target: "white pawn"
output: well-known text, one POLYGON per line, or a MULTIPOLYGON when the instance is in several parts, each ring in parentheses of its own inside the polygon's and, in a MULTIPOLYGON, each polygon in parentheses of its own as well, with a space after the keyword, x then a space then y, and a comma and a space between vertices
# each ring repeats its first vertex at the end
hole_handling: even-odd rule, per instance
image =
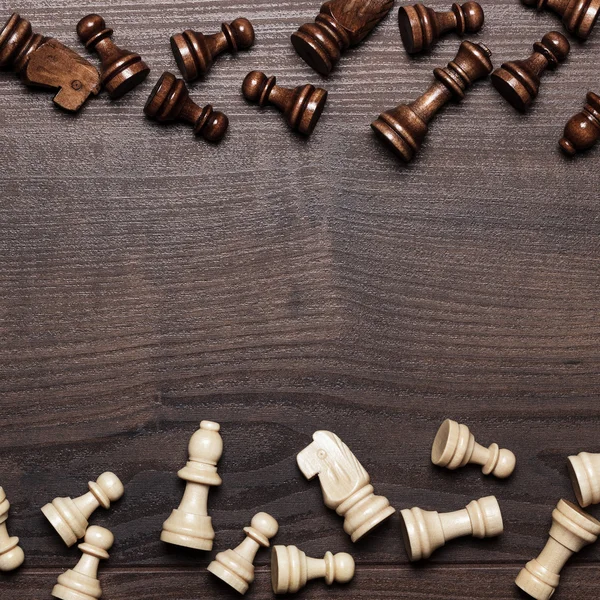
POLYGON ((582 507, 600 503, 600 454, 594 454, 585 452, 581 452, 579 455, 568 457, 568 463, 572 484, 579 503, 582 507))
POLYGON ((11 571, 19 567, 24 561, 24 552, 18 545, 19 541, 19 537, 10 537, 8 533, 6 524, 10 507, 10 504, 2 487, 0 487, 0 571, 11 571))
POLYGON ((88 482, 89 492, 75 499, 68 498, 57 498, 40 509, 68 547, 72 546, 80 539, 84 537, 89 524, 88 520, 92 513, 100 506, 106 509, 110 508, 111 503, 121 498, 124 492, 123 484, 113 472, 104 472, 95 482, 88 482))
POLYGON ((317 578, 325 578, 326 583, 330 586, 333 582, 342 583, 347 583, 353 578, 355 571, 355 562, 351 555, 343 552, 334 555, 328 551, 323 559, 319 559, 307 557, 305 553, 293 545, 287 546, 279 545, 273 547, 271 562, 271 576, 273 592, 277 594, 295 593, 305 586, 307 581, 317 578))
POLYGON ((189 459, 185 466, 176 475, 187 482, 183 498, 178 508, 174 510, 164 523, 160 539, 164 542, 176 545, 207 551, 212 550, 215 535, 210 516, 207 512, 208 493, 212 486, 220 486, 222 481, 217 472, 217 464, 223 452, 223 442, 219 433, 220 424, 210 421, 202 421, 199 428, 190 439, 188 447, 189 459))
POLYGON ((213 561, 208 565, 208 570, 232 587, 241 594, 245 594, 254 579, 254 567, 253 562, 260 547, 269 547, 269 540, 276 535, 279 526, 276 520, 267 513, 260 512, 253 517, 250 527, 245 527, 246 539, 235 549, 218 553, 213 561))
POLYGON ((97 576, 100 559, 109 559, 108 550, 112 547, 114 540, 113 534, 107 529, 95 526, 91 526, 85 533, 84 542, 78 546, 83 555, 77 565, 59 576, 57 582, 52 591, 53 596, 62 600, 96 600, 101 598, 102 590, 97 576))

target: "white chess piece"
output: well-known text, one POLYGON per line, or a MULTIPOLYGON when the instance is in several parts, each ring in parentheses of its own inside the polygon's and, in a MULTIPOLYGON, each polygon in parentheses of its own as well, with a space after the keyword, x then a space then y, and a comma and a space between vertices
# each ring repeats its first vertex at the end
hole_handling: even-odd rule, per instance
POLYGON ((7 528, 6 522, 9 514, 10 504, 2 487, 0 487, 0 571, 11 571, 21 566, 24 561, 24 553, 19 544, 19 537, 10 537, 7 528))

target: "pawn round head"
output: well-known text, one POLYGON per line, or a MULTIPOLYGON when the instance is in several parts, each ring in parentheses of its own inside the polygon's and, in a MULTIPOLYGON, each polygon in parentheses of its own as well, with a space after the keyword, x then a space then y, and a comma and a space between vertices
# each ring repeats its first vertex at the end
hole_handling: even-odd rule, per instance
POLYGON ((90 526, 85 533, 84 542, 91 545, 102 549, 103 550, 108 551, 112 546, 114 542, 114 536, 108 529, 97 526, 90 526))
POLYGON ((256 103, 262 103, 263 93, 267 84, 268 80, 267 76, 263 72, 257 71, 253 71, 248 73, 243 82, 242 87, 242 92, 244 96, 249 102, 256 103))
POLYGON ((470 33, 478 32, 482 27, 484 23, 484 13, 480 4, 470 0, 461 6, 465 20, 465 32, 470 33))
MULTIPOLYGON (((219 433, 220 428, 220 424, 210 421, 202 421, 199 428, 191 437, 188 448, 189 454, 191 460, 211 465, 216 465, 221 457, 223 449, 223 444, 222 439, 219 433)), ((207 139, 212 139, 208 135, 215 135, 221 121, 219 117, 220 113, 213 112, 218 116, 214 118, 211 115, 209 122, 204 125, 202 131, 202 135, 207 139)))
POLYGON ((77 33, 81 41, 87 47, 96 43, 97 39, 95 39, 98 34, 105 32, 106 28, 105 20, 99 15, 95 14, 91 14, 82 18, 77 25, 77 33))
POLYGON ((556 31, 551 31, 543 36, 541 43, 544 48, 551 53, 557 62, 563 62, 567 57, 570 51, 570 44, 567 38, 562 34, 556 31))
POLYGON ((348 583, 354 577, 355 569, 355 562, 352 556, 347 553, 342 552, 334 555, 335 579, 336 583, 348 583))
POLYGON ((238 49, 246 49, 252 46, 255 40, 255 34, 254 29, 250 21, 245 18, 237 18, 231 23, 230 28, 238 49))
POLYGON ((0 556, 0 571, 4 572, 8 572, 16 569, 22 565, 25 558, 23 550, 18 546, 9 551, 1 555, 0 556))
POLYGON ((259 512, 252 518, 251 527, 259 532, 268 539, 273 538, 277 534, 279 527, 278 523, 270 514, 263 512, 259 512))
POLYGON ((222 112, 213 110, 208 118, 201 128, 200 132, 203 138, 210 142, 218 142, 224 137, 228 128, 229 120, 227 116, 222 112))
POLYGON ((113 502, 121 498, 124 493, 124 487, 120 479, 112 472, 105 472, 98 478, 97 483, 102 490, 104 492, 111 502, 113 502))
POLYGON ((509 450, 505 449, 500 449, 499 454, 498 461, 493 471, 493 475, 499 478, 506 478, 510 476, 513 472, 515 468, 516 464, 516 458, 513 452, 509 450))

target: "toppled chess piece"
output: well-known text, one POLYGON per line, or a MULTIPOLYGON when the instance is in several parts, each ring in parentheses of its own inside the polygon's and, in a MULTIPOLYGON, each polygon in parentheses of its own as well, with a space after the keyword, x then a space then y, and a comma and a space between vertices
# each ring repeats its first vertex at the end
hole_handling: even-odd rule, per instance
POLYGON ((295 546, 287 546, 279 545, 273 547, 271 562, 271 576, 273 592, 277 594, 294 594, 306 585, 307 581, 318 578, 324 578, 328 586, 334 583, 347 583, 354 577, 355 563, 351 555, 343 552, 334 555, 328 551, 322 559, 310 558, 295 546))
POLYGON ((364 39, 389 12, 393 5, 393 0, 329 0, 322 5, 315 22, 302 25, 291 37, 292 44, 299 55, 307 64, 322 75, 328 75, 348 48, 356 46, 364 39))
POLYGON ((228 128, 228 119, 226 115, 213 109, 212 105, 208 104, 202 108, 190 99, 188 90, 183 80, 177 78, 169 72, 164 72, 151 93, 144 108, 144 113, 149 117, 161 122, 169 122, 177 120, 181 120, 192 124, 194 128, 194 135, 202 137, 209 142, 218 142, 223 138, 228 128))
POLYGON ((112 99, 120 98, 145 80, 150 70, 139 54, 119 48, 111 39, 114 30, 107 28, 104 19, 97 14, 90 14, 80 20, 77 26, 77 34, 88 50, 96 52, 100 57, 102 66, 101 79, 103 85, 112 99))
POLYGON ((55 104, 67 111, 76 112, 81 108, 91 94, 97 95, 100 90, 100 74, 90 63, 55 39, 33 33, 30 22, 20 17, 19 13, 13 13, 0 32, 0 68, 8 68, 17 73, 25 85, 59 90, 53 100, 55 104))
POLYGON ((291 89, 276 85, 276 76, 268 77, 260 71, 252 71, 245 78, 242 87, 242 93, 249 102, 256 103, 263 107, 268 104, 273 104, 282 112, 290 128, 308 136, 312 133, 321 115, 327 100, 328 92, 321 88, 308 84, 291 89))
POLYGON ((561 16, 564 27, 572 34, 583 40, 588 38, 597 20, 600 8, 600 0, 522 0, 525 5, 531 7, 536 7, 539 11, 548 9, 556 13, 561 16))
POLYGON ((568 155, 572 156, 579 152, 587 150, 594 146, 597 141, 600 137, 600 96, 592 92, 588 92, 586 99, 586 103, 582 111, 571 117, 565 126, 563 136, 559 142, 561 149, 568 155))
POLYGON ((384 496, 376 496, 367 472, 345 443, 334 433, 327 431, 318 431, 313 434, 313 442, 297 455, 297 463, 304 476, 310 480, 318 475, 322 490, 325 505, 344 518, 344 531, 356 542, 393 514, 395 510, 384 496))
POLYGON ((14 570, 21 566, 25 558, 23 550, 19 545, 19 537, 9 537, 6 522, 9 514, 10 504, 6 496, 4 489, 0 486, 0 571, 5 572, 14 570))
POLYGON ((106 509, 110 508, 111 503, 121 498, 124 492, 123 484, 113 472, 105 472, 94 482, 88 482, 89 492, 80 497, 74 499, 68 498, 57 498, 40 509, 68 547, 74 545, 79 539, 83 538, 89 525, 88 520, 93 512, 100 506, 106 509))
POLYGON ((501 512, 497 500, 493 495, 469 503, 465 509, 447 513, 440 513, 433 511, 425 511, 417 507, 401 511, 401 522, 405 546, 410 561, 416 561, 429 558, 435 550, 445 545, 447 541, 460 537, 470 535, 476 538, 482 538, 498 536, 503 532, 503 522, 501 512))
POLYGON ((463 41, 457 55, 445 68, 438 68, 433 71, 437 81, 419 98, 408 106, 403 104, 383 113, 372 123, 371 127, 383 142, 404 161, 409 162, 420 149, 428 129, 428 123, 439 110, 451 100, 459 101, 463 99, 466 91, 475 81, 486 76, 492 71, 491 52, 485 45, 463 41))
POLYGON ((254 29, 250 21, 244 18, 237 18, 231 24, 222 23, 221 32, 210 35, 205 35, 200 32, 189 30, 171 36, 171 47, 179 69, 185 81, 192 81, 205 74, 210 70, 216 57, 226 51, 235 54, 239 50, 249 49, 254 43, 255 39, 254 29))
POLYGON ((560 572, 570 557, 587 545, 595 542, 600 534, 600 522, 595 519, 573 504, 565 500, 560 500, 552 514, 553 522, 550 532, 548 542, 540 555, 526 564, 517 577, 516 584, 519 588, 537 600, 548 600, 553 596, 560 582, 560 572))
POLYGON ((595 454, 582 452, 577 455, 568 457, 568 463, 569 471, 573 487, 579 504, 584 507, 600 503, 600 454, 595 454))
POLYGON ((482 472, 486 475, 491 474, 499 478, 505 478, 511 475, 516 465, 516 457, 510 450, 502 449, 495 443, 486 448, 477 443, 466 425, 460 424, 448 418, 440 427, 433 443, 431 457, 433 464, 453 470, 470 463, 482 465, 482 472))
POLYGON ((278 533, 278 522, 267 513, 259 512, 252 519, 250 527, 244 527, 246 537, 242 543, 234 549, 218 553, 213 561, 208 565, 208 571, 218 577, 241 594, 245 594, 254 580, 254 567, 253 562, 260 547, 269 547, 269 540, 278 533))
POLYGON ((199 428, 191 437, 188 447, 189 459, 185 466, 177 473, 178 477, 186 481, 186 488, 181 502, 178 508, 172 511, 168 519, 164 522, 160 539, 165 542, 176 545, 207 551, 211 550, 215 536, 210 517, 207 512, 208 494, 212 486, 220 486, 222 481, 217 472, 217 464, 221 457, 223 450, 223 442, 219 433, 220 424, 210 421, 202 421, 199 428))
POLYGON ((441 36, 449 32, 455 32, 461 36, 467 33, 476 33, 481 29, 484 23, 484 13, 481 5, 471 0, 461 5, 454 3, 448 12, 436 12, 431 8, 425 6, 421 3, 400 7, 398 14, 398 19, 401 36, 406 51, 410 54, 431 50, 441 36))

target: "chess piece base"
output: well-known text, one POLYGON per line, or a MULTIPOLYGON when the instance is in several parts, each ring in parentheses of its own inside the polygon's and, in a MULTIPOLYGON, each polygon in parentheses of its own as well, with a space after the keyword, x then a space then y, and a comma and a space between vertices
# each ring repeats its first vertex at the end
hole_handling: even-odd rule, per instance
POLYGON ((395 509, 389 505, 387 499, 383 498, 388 505, 385 509, 381 510, 374 515, 351 534, 351 538, 352 542, 356 542, 366 535, 381 524, 395 513, 395 509))
POLYGON ((118 99, 136 87, 146 79, 150 71, 146 64, 137 55, 130 55, 126 60, 115 63, 111 70, 106 72, 103 77, 103 83, 111 99, 118 99))
MULTIPOLYGON (((418 149, 420 144, 411 138, 406 139, 404 133, 396 120, 392 120, 384 113, 370 125, 376 134, 387 146, 391 150, 400 158, 406 162, 410 162, 418 149)), ((427 126, 424 126, 423 137, 427 130, 427 126)))
POLYGON ((318 40, 312 35, 307 34, 303 29, 308 28, 314 28, 318 34, 321 30, 314 25, 305 25, 291 36, 291 41, 293 46, 300 57, 310 66, 321 75, 328 76, 341 56, 340 51, 337 45, 333 40, 329 40, 322 35, 319 35, 318 40), (333 53, 334 60, 330 59, 333 53))
POLYGON ((210 517, 205 515, 199 515, 183 512, 176 508, 167 520, 163 525, 163 529, 161 533, 161 541, 171 544, 195 549, 208 551, 212 550, 213 542, 215 536, 210 517))
MULTIPOLYGON (((54 505, 50 503, 48 503, 40 509, 47 519, 63 540, 65 544, 69 547, 73 546, 77 541, 79 539, 74 531, 66 522, 54 505)), ((83 528, 83 534, 85 534, 85 525, 83 528)))
MULTIPOLYGON (((551 585, 541 580, 532 574, 529 569, 536 571, 537 560, 534 560, 529 562, 525 568, 521 570, 515 581, 516 585, 523 591, 537 600, 549 600, 554 594, 560 578, 556 575, 556 585, 551 585)), ((540 569, 544 570, 543 568, 540 564, 540 569)), ((549 573, 548 575, 555 575, 549 573)))
POLYGON ((513 68, 509 65, 504 65, 492 74, 491 79, 492 83, 498 92, 517 110, 525 113, 537 95, 537 88, 539 85, 539 81, 528 81, 526 76, 513 68))
POLYGON ((297 126, 298 131, 307 136, 312 133, 321 116, 327 100, 328 92, 321 88, 316 88, 308 96, 305 107, 303 108, 300 120, 297 126))
POLYGON ((230 586, 241 594, 245 594, 249 588, 249 583, 226 568, 223 565, 216 561, 212 561, 207 568, 207 570, 230 586))

